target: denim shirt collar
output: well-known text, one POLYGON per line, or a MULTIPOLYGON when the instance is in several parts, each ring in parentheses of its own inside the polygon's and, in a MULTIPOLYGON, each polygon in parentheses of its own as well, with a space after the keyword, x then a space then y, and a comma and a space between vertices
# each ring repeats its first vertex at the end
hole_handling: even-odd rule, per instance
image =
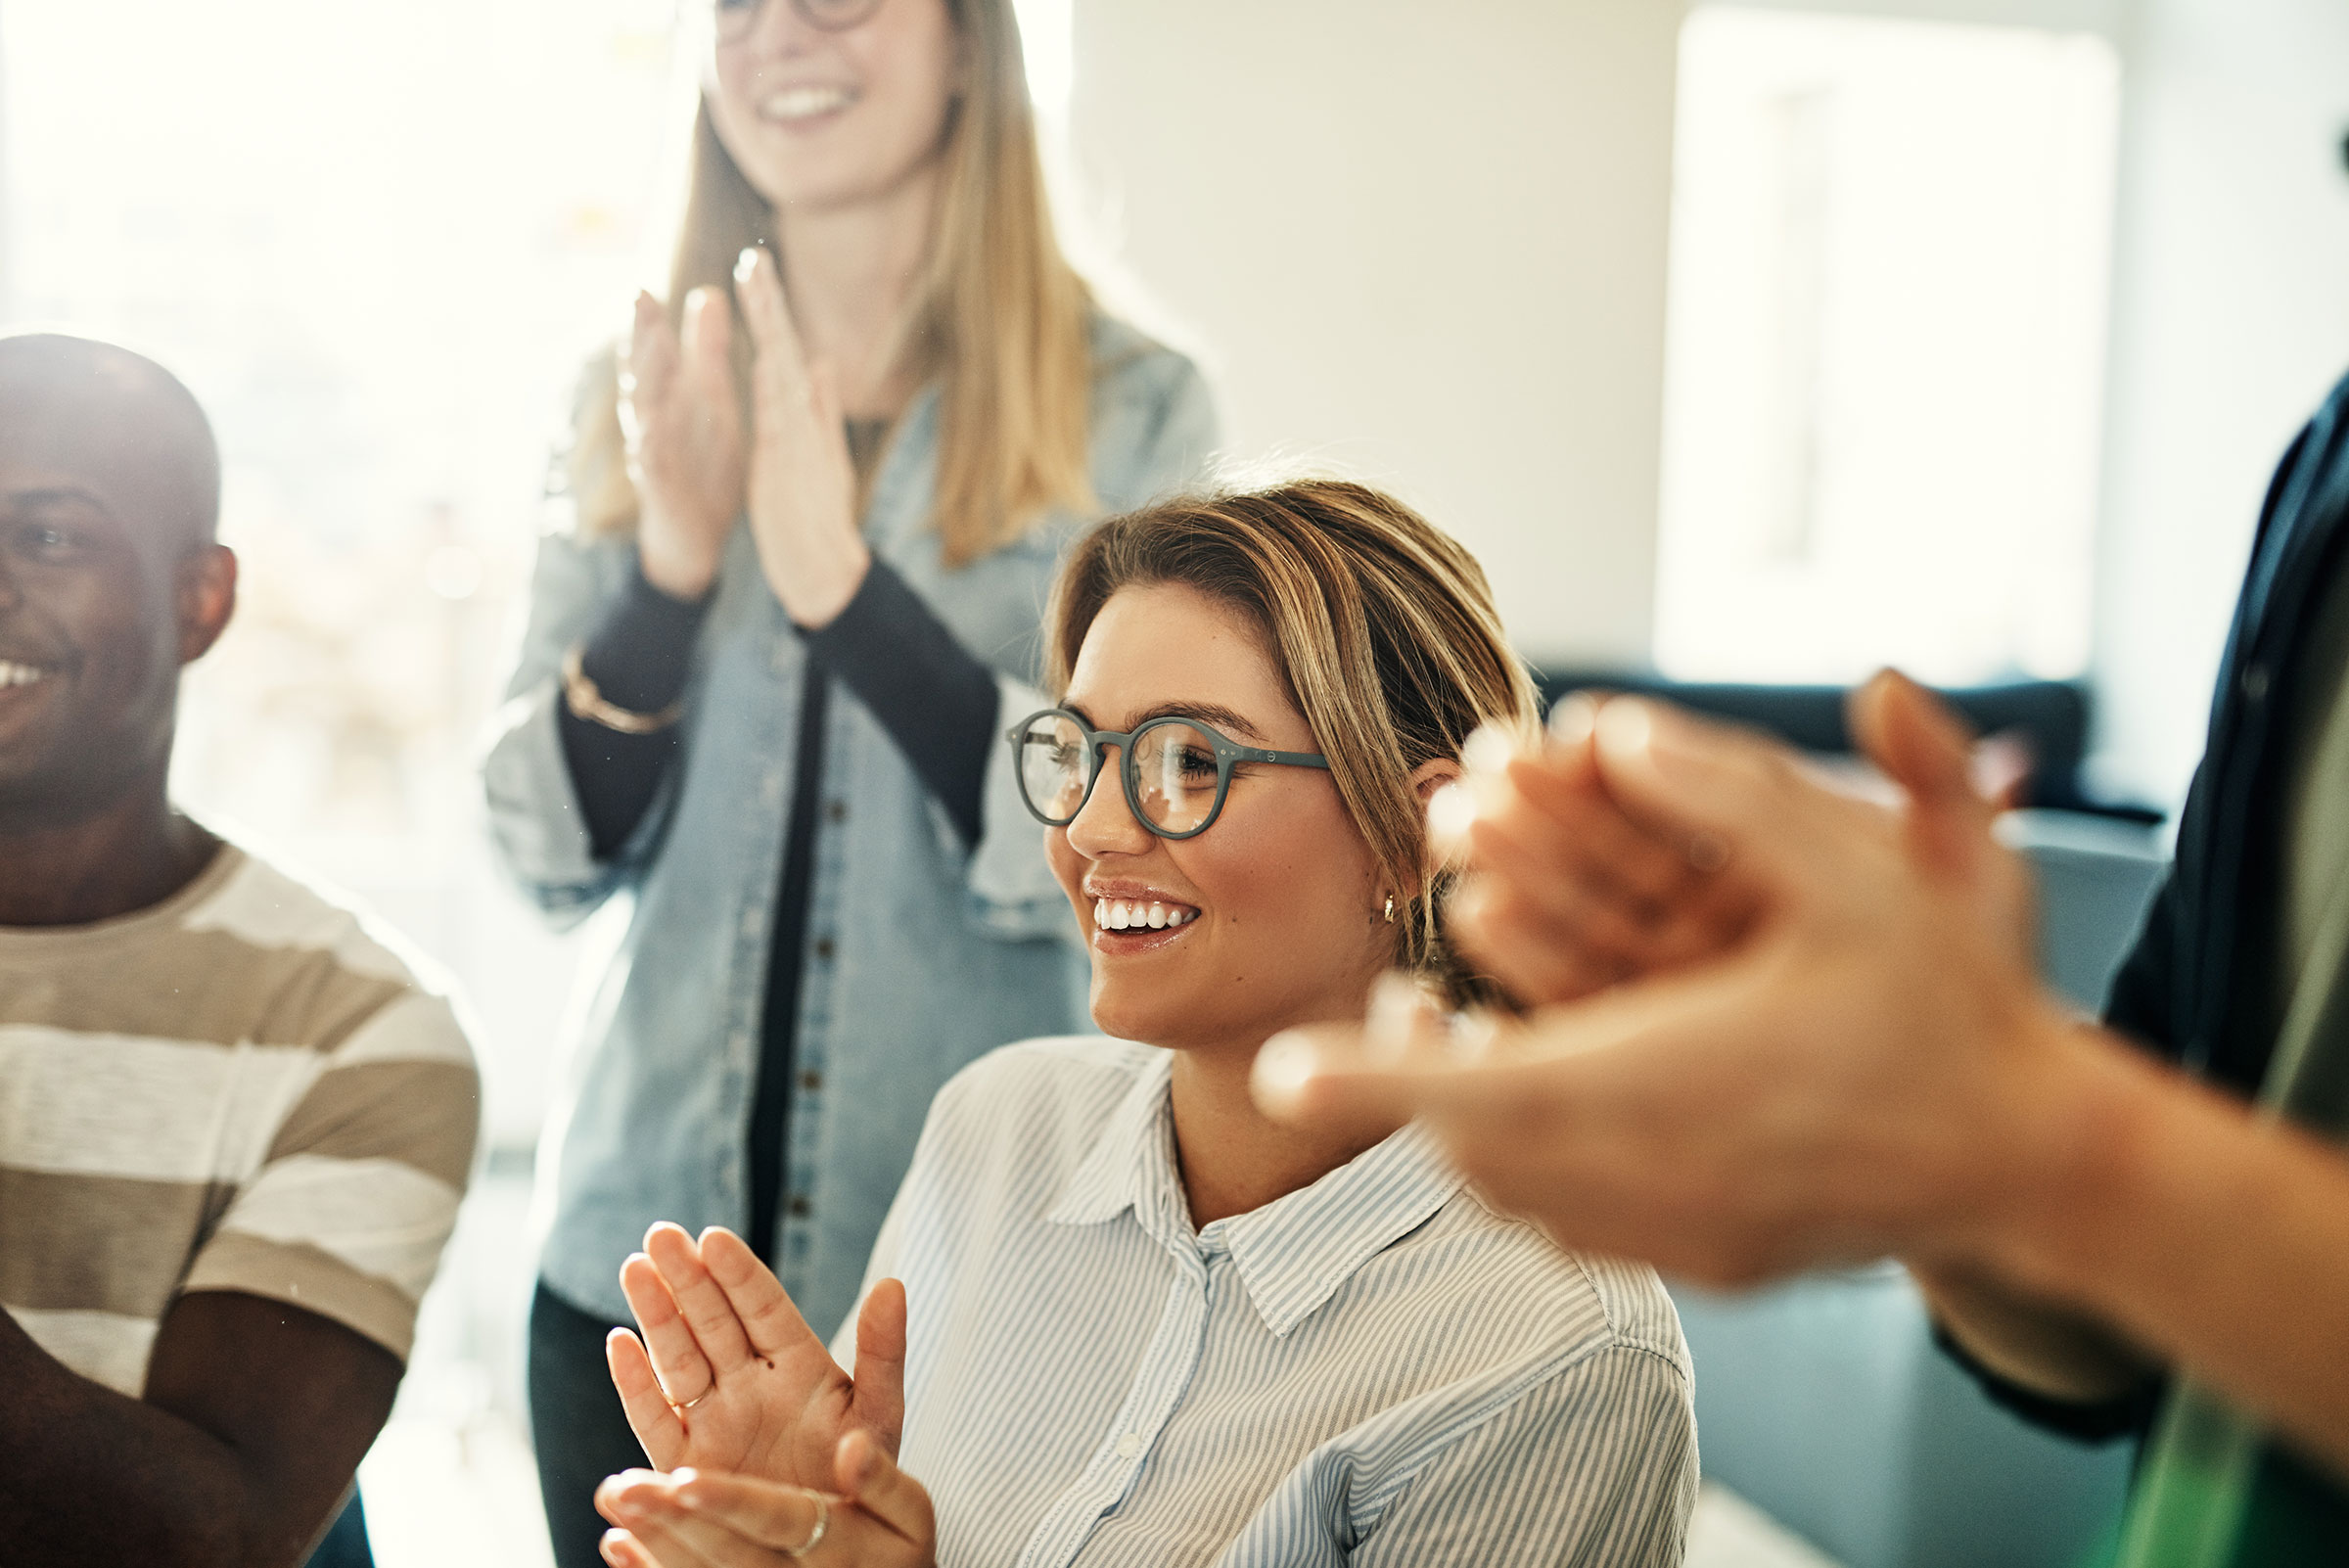
POLYGON ((1465 1178, 1443 1155, 1431 1130, 1415 1121, 1309 1185, 1255 1210, 1194 1229, 1178 1174, 1170 1091, 1173 1052, 1162 1052, 1118 1104, 1045 1219, 1070 1226, 1106 1223, 1130 1211, 1140 1227, 1180 1260, 1203 1260, 1228 1250, 1255 1311, 1274 1336, 1281 1338, 1324 1305, 1371 1259, 1432 1218, 1464 1184, 1465 1178))

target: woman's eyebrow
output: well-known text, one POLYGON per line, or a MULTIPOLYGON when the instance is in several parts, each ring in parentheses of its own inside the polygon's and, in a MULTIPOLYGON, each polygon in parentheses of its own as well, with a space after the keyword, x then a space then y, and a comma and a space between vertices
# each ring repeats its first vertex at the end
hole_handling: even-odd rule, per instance
POLYGON ((1230 709, 1211 704, 1177 702, 1162 704, 1130 716, 1127 727, 1128 733, 1156 718, 1178 717, 1198 719, 1221 731, 1262 744, 1265 734, 1249 720, 1230 709))

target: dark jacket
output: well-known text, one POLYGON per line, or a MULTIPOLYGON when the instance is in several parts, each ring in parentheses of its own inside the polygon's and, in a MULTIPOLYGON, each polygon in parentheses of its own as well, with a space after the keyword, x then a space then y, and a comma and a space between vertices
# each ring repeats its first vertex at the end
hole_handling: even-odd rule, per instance
MULTIPOLYGON (((2244 586, 2220 670, 2206 749, 2181 817, 2174 865, 2150 908, 2139 942, 2114 980, 2106 1011, 2108 1025, 2154 1053, 2247 1099, 2256 1094, 2267 1071, 2278 1024, 2272 952, 2280 895, 2280 802, 2297 682, 2316 674, 2300 668, 2314 613, 2349 540, 2349 379, 2343 380, 2295 440, 2280 466, 2267 494, 2244 586)), ((2157 1402, 2158 1386, 2106 1405, 2084 1407, 2046 1401, 2005 1383, 1958 1354, 1993 1399, 2039 1424, 2094 1440, 2143 1430, 2157 1402)))

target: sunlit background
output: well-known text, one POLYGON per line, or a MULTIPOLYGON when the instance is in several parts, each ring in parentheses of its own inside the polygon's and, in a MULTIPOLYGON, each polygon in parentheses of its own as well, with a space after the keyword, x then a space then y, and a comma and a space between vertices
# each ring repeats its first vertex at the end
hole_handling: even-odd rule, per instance
MULTIPOLYGON (((1850 0, 1805 8, 1638 0, 1021 0, 1065 215, 1111 299, 1202 358, 1219 385, 1234 454, 1330 463, 1401 487, 1480 552, 1529 656, 1711 679, 1841 682, 1890 661, 1941 681, 2081 677, 2098 702, 2093 775, 2108 795, 2173 807, 2198 749, 2209 681, 2267 470, 2349 356, 2349 10, 2330 0, 1850 0)), ((544 1558, 518 1393, 532 1150, 563 1081, 572 970, 610 926, 557 941, 502 886, 486 859, 473 764, 529 569, 547 456, 576 368, 660 274, 693 75, 672 50, 673 0, 414 0, 389 7, 290 0, 0 0, 0 319, 116 336, 179 370, 210 410, 227 456, 224 534, 245 560, 239 620, 190 682, 177 785, 185 802, 270 852, 362 894, 464 983, 481 1023, 491 1155, 428 1316, 398 1414, 363 1472, 379 1561, 529 1564, 544 1558)))

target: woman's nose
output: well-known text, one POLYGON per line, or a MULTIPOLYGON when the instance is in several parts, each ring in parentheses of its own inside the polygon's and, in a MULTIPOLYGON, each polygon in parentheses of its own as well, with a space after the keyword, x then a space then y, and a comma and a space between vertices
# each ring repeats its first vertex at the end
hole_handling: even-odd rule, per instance
POLYGON ((1090 793, 1066 829, 1071 846, 1090 859, 1109 854, 1144 853, 1155 837, 1136 820, 1126 799, 1121 774, 1121 754, 1118 748, 1105 748, 1090 793))

